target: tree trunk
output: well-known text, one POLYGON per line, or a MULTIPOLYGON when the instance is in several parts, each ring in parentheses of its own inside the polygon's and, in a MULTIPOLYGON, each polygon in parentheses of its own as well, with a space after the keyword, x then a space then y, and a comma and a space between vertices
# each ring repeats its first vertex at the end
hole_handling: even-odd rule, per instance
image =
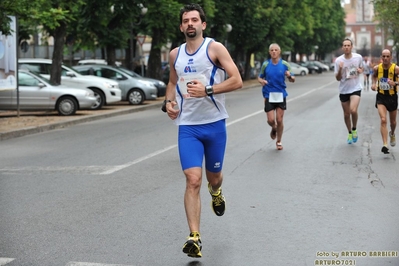
POLYGON ((108 65, 113 66, 115 65, 116 59, 115 47, 111 45, 107 45, 106 49, 107 63, 108 65))
POLYGON ((63 59, 63 51, 65 42, 66 32, 66 27, 65 23, 61 22, 59 27, 56 28, 53 35, 54 39, 54 49, 52 59, 52 65, 50 75, 50 81, 56 84, 61 84, 62 63, 63 59))
POLYGON ((150 53, 148 61, 147 70, 147 76, 155 79, 162 80, 161 65, 161 49, 159 43, 160 43, 161 35, 162 34, 160 29, 154 29, 153 32, 151 46, 152 47, 150 53))
POLYGON ((295 51, 291 51, 291 61, 296 63, 297 62, 296 57, 297 52, 295 51))

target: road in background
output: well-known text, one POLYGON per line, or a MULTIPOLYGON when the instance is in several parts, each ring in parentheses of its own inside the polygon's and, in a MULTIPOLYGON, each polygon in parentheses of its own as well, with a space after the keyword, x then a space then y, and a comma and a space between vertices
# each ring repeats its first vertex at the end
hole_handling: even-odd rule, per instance
POLYGON ((327 261, 342 265, 378 266, 399 264, 399 208, 397 147, 391 148, 391 155, 385 155, 380 152, 382 144, 379 128, 379 118, 374 104, 375 92, 363 91, 359 111, 358 142, 349 146, 346 142, 347 134, 338 95, 338 85, 331 72, 297 78, 296 83, 290 84, 283 139, 284 150, 277 151, 269 135, 260 87, 240 90, 227 95, 228 121, 228 142, 224 167, 225 180, 223 188, 228 203, 224 217, 216 217, 210 209, 210 196, 203 181, 201 229, 203 259, 191 259, 181 252, 181 248, 189 232, 183 208, 184 177, 180 167, 177 149, 177 127, 158 108, 81 124, 42 133, 2 141, 0 159, 0 265, 13 266, 39 266, 172 265, 231 266, 254 265, 327 265, 327 261))

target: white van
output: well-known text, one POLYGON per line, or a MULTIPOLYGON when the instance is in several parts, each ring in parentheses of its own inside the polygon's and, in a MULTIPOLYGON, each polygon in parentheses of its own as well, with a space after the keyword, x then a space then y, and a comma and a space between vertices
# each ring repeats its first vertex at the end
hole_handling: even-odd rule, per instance
MULTIPOLYGON (((91 89, 94 93, 97 99, 96 104, 92 106, 92 110, 100 109, 104 105, 116 102, 121 101, 122 97, 118 82, 107 79, 99 77, 91 76, 84 76, 82 75, 72 68, 62 65, 61 83, 70 87, 83 88, 91 89)), ((52 63, 52 59, 23 58, 18 59, 18 66, 22 69, 26 69, 39 74, 46 78, 50 79, 50 70, 52 63)))

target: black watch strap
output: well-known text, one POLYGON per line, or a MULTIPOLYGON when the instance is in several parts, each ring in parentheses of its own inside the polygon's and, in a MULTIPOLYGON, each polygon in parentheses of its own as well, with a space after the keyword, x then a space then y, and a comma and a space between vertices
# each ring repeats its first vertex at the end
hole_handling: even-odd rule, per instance
POLYGON ((166 104, 172 101, 170 100, 164 100, 162 105, 161 110, 166 113, 167 112, 166 108, 166 104))

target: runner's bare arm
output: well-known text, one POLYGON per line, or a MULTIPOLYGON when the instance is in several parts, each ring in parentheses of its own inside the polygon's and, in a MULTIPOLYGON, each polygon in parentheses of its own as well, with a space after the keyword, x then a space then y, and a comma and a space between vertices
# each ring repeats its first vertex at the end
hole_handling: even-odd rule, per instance
POLYGON ((177 75, 176 71, 174 67, 174 63, 176 59, 178 51, 177 47, 170 52, 169 57, 169 69, 170 67, 169 81, 167 87, 165 96, 166 106, 166 110, 170 118, 173 119, 177 118, 177 116, 179 112, 179 110, 175 109, 176 104, 177 104, 175 100, 176 96, 176 87, 178 78, 177 75))
POLYGON ((372 83, 371 88, 373 91, 376 90, 376 85, 378 74, 378 65, 374 66, 373 68, 372 83))
POLYGON ((242 81, 241 76, 236 65, 232 59, 228 51, 224 45, 218 42, 211 42, 209 46, 209 50, 208 50, 210 57, 214 62, 218 64, 223 68, 224 68, 229 78, 223 82, 219 84, 215 84, 213 87, 215 94, 227 92, 242 88, 243 84, 242 81))

